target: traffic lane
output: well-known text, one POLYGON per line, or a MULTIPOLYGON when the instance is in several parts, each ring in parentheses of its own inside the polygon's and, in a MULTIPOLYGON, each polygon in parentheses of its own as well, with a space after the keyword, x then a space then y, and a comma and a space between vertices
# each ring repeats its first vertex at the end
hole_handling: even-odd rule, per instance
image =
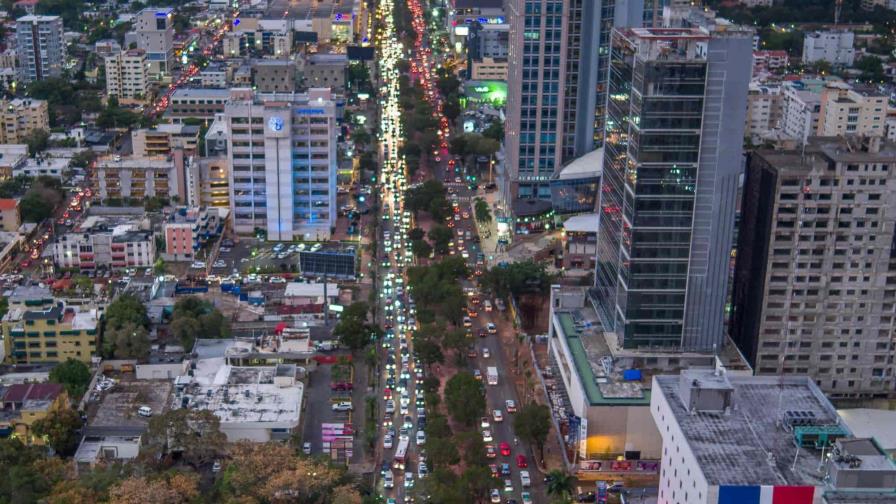
MULTIPOLYGON (((504 416, 504 421, 499 423, 492 422, 493 427, 497 426, 493 432, 496 447, 502 441, 506 441, 511 447, 511 457, 498 456, 499 462, 508 462, 511 467, 511 480, 513 484, 515 493, 522 493, 522 487, 519 474, 521 470, 528 470, 533 486, 529 488, 532 493, 540 490, 539 482, 543 481, 534 463, 533 450, 528 444, 522 441, 514 443, 516 435, 513 429, 513 420, 516 415, 506 411, 505 401, 509 399, 514 401, 519 409, 522 405, 512 381, 517 377, 512 371, 513 367, 509 358, 505 353, 498 334, 493 335, 488 334, 485 338, 481 338, 479 360, 482 364, 481 374, 485 375, 486 367, 493 366, 497 368, 499 376, 498 385, 494 386, 486 385, 486 397, 490 416, 493 409, 500 409, 504 416), (525 455, 529 467, 522 469, 517 467, 517 458, 519 454, 525 455), (482 346, 490 349, 490 355, 489 359, 484 359, 481 352, 482 346)), ((488 313, 483 310, 476 319, 481 327, 485 327, 490 322, 495 323, 499 331, 508 329, 502 327, 492 316, 495 312, 488 313)))

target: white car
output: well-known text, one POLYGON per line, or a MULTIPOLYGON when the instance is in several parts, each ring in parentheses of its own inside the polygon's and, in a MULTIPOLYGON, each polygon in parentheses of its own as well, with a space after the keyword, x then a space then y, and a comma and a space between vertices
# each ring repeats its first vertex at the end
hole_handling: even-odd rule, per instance
POLYGON ((498 489, 492 489, 490 492, 490 502, 494 504, 500 504, 501 502, 501 495, 498 489))
POLYGON ((425 432, 419 429, 416 433, 416 445, 421 446, 425 444, 426 439, 425 432))
POLYGON ((492 442, 493 438, 492 434, 490 430, 484 430, 482 436, 483 434, 483 441, 487 443, 492 442))
POLYGON ((193 261, 195 262, 191 263, 191 268, 196 269, 202 269, 206 267, 206 266, 205 262, 201 261, 193 261))
POLYGON ((414 476, 412 472, 406 472, 405 474, 404 483, 404 487, 407 488, 412 488, 414 485, 414 476))
POLYGON ((520 473, 521 484, 523 488, 527 488, 532 485, 531 484, 531 479, 528 470, 521 470, 520 473))
POLYGON ((505 403, 505 408, 508 413, 515 413, 517 410, 516 405, 514 400, 506 400, 505 403))
POLYGON ((383 445, 384 449, 388 449, 392 448, 393 444, 393 437, 390 435, 386 435, 383 441, 383 445))
POLYGON ((336 412, 340 412, 351 411, 353 408, 351 402, 340 402, 332 405, 332 410, 336 412))
POLYGON ((393 474, 391 470, 390 470, 385 473, 384 478, 384 487, 388 489, 394 488, 394 478, 393 474))
POLYGON ((500 409, 496 409, 494 410, 493 411, 493 418, 494 422, 498 423, 503 421, 503 414, 501 410, 500 409))
POLYGON ((395 411, 395 402, 392 400, 387 400, 385 404, 385 412, 388 414, 393 414, 395 411))
POLYGON ((418 467, 418 479, 422 479, 428 475, 428 468, 425 462, 420 462, 419 466, 418 467))
POLYGON ((482 357, 485 358, 490 358, 490 351, 487 347, 483 347, 482 350, 482 357))
POLYGON ((312 451, 312 445, 310 442, 307 442, 303 443, 303 453, 306 455, 310 455, 312 451))

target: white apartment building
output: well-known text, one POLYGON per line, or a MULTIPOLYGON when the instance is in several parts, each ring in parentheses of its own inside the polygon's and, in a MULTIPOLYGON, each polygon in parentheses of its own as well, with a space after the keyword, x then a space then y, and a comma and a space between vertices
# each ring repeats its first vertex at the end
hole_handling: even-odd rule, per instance
POLYGON ((27 15, 16 20, 16 49, 19 61, 19 72, 20 80, 24 83, 28 83, 41 80, 50 77, 58 77, 62 75, 65 47, 63 36, 63 20, 58 16, 27 15))
POLYGON ((152 232, 142 223, 128 222, 113 222, 112 220, 98 217, 88 217, 80 226, 71 232, 60 236, 52 245, 51 250, 54 263, 58 268, 78 268, 82 270, 92 270, 98 268, 118 269, 132 267, 151 267, 155 261, 155 243, 152 232))
POLYGON ((819 115, 821 107, 821 99, 818 93, 803 89, 786 82, 783 87, 783 94, 781 127, 784 133, 791 138, 802 139, 812 135, 818 129, 819 115))
POLYGON ((141 200, 152 197, 169 197, 178 196, 182 201, 186 201, 184 191, 185 181, 183 151, 177 150, 170 156, 141 157, 137 156, 109 156, 98 159, 92 177, 92 184, 98 197, 102 200, 112 199, 117 200, 141 200))
POLYGON ((851 134, 870 136, 883 136, 885 132, 885 126, 888 103, 888 96, 868 86, 851 86, 843 82, 835 82, 827 85, 820 94, 821 104, 816 135, 821 136, 835 136, 851 134))
POLYGON ((832 30, 828 31, 817 31, 805 34, 802 58, 803 64, 809 64, 821 61, 826 61, 834 65, 852 66, 855 60, 854 39, 854 33, 847 30, 832 30))
POLYGON ((228 135, 227 153, 230 169, 230 195, 234 229, 237 233, 250 234, 265 229, 269 240, 292 240, 296 239, 325 240, 329 238, 336 216, 337 141, 336 108, 328 89, 311 88, 307 94, 287 93, 256 93, 250 88, 233 89, 223 117, 228 135))
POLYGON ((147 98, 149 90, 149 67, 147 62, 146 51, 142 49, 132 49, 105 57, 106 91, 108 96, 116 96, 120 99, 130 100, 147 98))
POLYGON ((173 42, 174 38, 173 15, 173 8, 169 7, 159 8, 150 7, 142 10, 134 16, 135 33, 138 47, 145 50, 150 75, 155 78, 171 73, 175 60, 173 42))
POLYGON ((731 503, 830 504, 890 502, 896 478, 896 468, 873 439, 855 438, 826 397, 807 376, 759 377, 727 374, 722 367, 703 369, 688 369, 677 375, 653 376, 650 410, 663 442, 658 502, 664 504, 716 504, 731 503))
POLYGON ((779 127, 782 119, 783 111, 783 94, 780 86, 773 84, 763 84, 752 82, 749 88, 747 99, 747 110, 745 130, 745 136, 755 143, 763 136, 779 127))

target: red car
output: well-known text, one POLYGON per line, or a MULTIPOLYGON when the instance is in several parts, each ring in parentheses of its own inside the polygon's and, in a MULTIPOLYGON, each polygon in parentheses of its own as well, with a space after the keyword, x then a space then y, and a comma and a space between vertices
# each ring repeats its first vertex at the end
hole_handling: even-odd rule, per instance
POLYGON ((517 467, 520 468, 527 468, 528 466, 526 456, 522 454, 518 454, 516 458, 517 467))
POLYGON ((506 442, 501 442, 499 445, 499 449, 502 456, 507 456, 508 458, 511 454, 511 450, 510 445, 506 442))

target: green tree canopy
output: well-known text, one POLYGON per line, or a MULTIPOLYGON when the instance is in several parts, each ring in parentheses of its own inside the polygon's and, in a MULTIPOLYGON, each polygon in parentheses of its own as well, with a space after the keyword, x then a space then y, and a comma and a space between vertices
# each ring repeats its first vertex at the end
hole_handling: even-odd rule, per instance
POLYGON ((373 328, 367 321, 369 306, 366 302, 356 302, 346 307, 340 317, 339 321, 334 329, 333 334, 341 343, 353 351, 357 351, 366 347, 370 343, 373 328))
POLYGON ((198 409, 180 408, 155 415, 150 420, 144 439, 144 446, 141 450, 141 456, 148 460, 159 460, 159 457, 169 456, 178 453, 188 464, 197 465, 210 463, 224 452, 226 445, 226 437, 220 430, 220 419, 210 411, 198 409))
POLYGON ((49 381, 63 385, 71 398, 75 400, 79 399, 84 393, 91 379, 91 374, 89 369, 85 363, 68 357, 66 361, 59 364, 50 371, 49 377, 49 381))
POLYGON ((45 417, 34 422, 33 430, 36 435, 45 437, 48 443, 59 455, 70 456, 74 453, 80 441, 80 436, 77 431, 82 425, 81 417, 77 412, 68 407, 51 410, 45 417))
POLYGON ((128 323, 145 327, 147 327, 149 322, 145 306, 141 301, 131 294, 121 294, 116 297, 108 307, 105 314, 106 328, 118 328, 123 326, 128 323))
POLYGON ((543 459, 543 451, 545 442, 550 431, 551 421, 550 410, 546 405, 538 404, 533 402, 525 405, 515 414, 513 422, 514 430, 519 438, 528 442, 534 444, 543 459))
POLYGON ((484 414, 486 404, 484 392, 480 382, 474 378, 472 374, 463 370, 450 378, 446 383, 444 393, 446 407, 456 421, 464 425, 470 426, 480 417, 484 414))

